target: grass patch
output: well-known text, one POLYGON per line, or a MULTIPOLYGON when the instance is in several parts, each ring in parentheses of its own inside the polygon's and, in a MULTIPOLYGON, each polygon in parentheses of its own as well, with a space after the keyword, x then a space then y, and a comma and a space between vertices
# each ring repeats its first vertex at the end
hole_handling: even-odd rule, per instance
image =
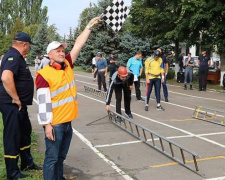
POLYGON ((84 69, 83 70, 81 66, 74 66, 73 70, 75 71, 82 72, 86 72, 84 69))
MULTIPOLYGON (((0 115, 0 151, 0 179, 7 179, 5 163, 4 159, 4 155, 3 138, 3 122, 2 117, 0 112, 0 115)), ((32 138, 31 151, 34 161, 37 165, 43 165, 44 155, 43 153, 39 152, 38 145, 38 136, 34 133, 32 133, 32 138)), ((42 180, 43 178, 42 174, 44 173, 41 171, 37 171, 33 170, 31 171, 27 171, 22 173, 32 176, 23 180, 42 180)), ((20 161, 18 164, 20 168, 20 161)))

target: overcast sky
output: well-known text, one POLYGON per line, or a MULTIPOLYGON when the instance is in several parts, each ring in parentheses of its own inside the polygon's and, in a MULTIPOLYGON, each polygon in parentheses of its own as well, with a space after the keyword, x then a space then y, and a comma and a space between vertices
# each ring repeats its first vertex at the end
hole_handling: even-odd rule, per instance
MULTIPOLYGON (((72 27, 73 29, 78 26, 77 25, 79 18, 79 17, 81 13, 84 9, 89 7, 90 2, 97 4, 99 0, 55 0, 43 0, 43 1, 42 5, 48 7, 48 18, 49 16, 48 25, 50 25, 55 24, 58 30, 58 33, 62 36, 64 36, 64 34, 68 35, 69 33, 69 28, 72 27)), ((130 6, 131 4, 131 0, 124 0, 124 2, 126 6, 130 6)))

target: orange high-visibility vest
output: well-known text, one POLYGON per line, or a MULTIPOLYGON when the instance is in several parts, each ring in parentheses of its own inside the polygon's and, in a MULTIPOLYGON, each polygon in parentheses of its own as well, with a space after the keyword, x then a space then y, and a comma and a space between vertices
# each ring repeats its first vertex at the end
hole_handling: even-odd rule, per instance
POLYGON ((49 66, 49 65, 38 71, 37 70, 37 75, 39 74, 48 82, 50 90, 51 96, 52 107, 53 115, 52 125, 64 123, 72 121, 78 116, 78 107, 77 96, 77 92, 73 70, 71 68, 69 63, 66 59, 65 62, 67 66, 64 70, 57 70, 49 66))

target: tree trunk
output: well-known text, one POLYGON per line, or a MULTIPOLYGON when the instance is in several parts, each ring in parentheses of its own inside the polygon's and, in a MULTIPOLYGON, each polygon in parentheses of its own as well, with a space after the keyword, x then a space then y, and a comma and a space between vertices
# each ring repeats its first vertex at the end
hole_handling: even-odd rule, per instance
POLYGON ((220 64, 221 62, 220 67, 221 71, 225 71, 225 52, 221 52, 223 53, 220 53, 220 64))
POLYGON ((179 51, 179 40, 175 40, 175 63, 177 64, 178 63, 179 51))

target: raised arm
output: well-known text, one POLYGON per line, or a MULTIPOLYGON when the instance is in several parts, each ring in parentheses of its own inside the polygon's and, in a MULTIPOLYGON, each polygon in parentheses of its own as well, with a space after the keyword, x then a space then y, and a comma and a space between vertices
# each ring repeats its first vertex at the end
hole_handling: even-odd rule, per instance
POLYGON ((91 29, 92 27, 97 25, 100 20, 100 17, 96 17, 92 19, 88 24, 84 30, 78 37, 76 40, 74 45, 70 53, 72 61, 73 64, 76 60, 82 48, 88 39, 89 36, 91 32, 91 29))

